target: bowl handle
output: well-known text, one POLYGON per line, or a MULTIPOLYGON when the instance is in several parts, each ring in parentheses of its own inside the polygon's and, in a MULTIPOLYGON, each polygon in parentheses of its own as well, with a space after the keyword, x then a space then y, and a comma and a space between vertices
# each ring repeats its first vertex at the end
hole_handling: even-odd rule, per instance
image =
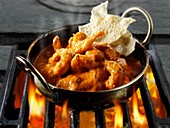
POLYGON ((16 56, 16 61, 17 65, 22 71, 27 72, 31 72, 31 74, 37 78, 36 81, 36 85, 38 82, 39 88, 42 89, 40 90, 49 94, 53 91, 52 90, 49 86, 49 85, 45 79, 33 65, 23 57, 21 56, 16 56))
POLYGON ((122 18, 123 17, 127 16, 130 12, 137 11, 143 14, 145 17, 147 21, 148 25, 148 29, 147 34, 145 38, 142 42, 145 46, 148 42, 149 42, 152 35, 153 29, 153 22, 151 17, 149 13, 144 9, 140 7, 132 7, 128 9, 122 14, 122 18))

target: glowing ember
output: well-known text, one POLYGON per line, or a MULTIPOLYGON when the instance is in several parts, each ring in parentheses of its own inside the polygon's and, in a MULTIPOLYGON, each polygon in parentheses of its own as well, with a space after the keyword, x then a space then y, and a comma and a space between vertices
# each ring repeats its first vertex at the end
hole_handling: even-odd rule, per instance
POLYGON ((28 128, 43 128, 44 126, 44 121, 45 105, 45 99, 43 95, 41 95, 41 94, 36 88, 32 80, 33 79, 29 79, 28 94, 29 110, 29 121, 30 123, 28 124, 28 128))

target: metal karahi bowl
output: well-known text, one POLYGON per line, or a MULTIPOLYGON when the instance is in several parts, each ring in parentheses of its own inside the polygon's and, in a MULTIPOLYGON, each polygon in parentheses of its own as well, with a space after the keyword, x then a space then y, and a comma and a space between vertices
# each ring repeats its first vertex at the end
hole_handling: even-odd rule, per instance
POLYGON ((141 62, 142 66, 142 71, 138 76, 128 83, 110 90, 104 90, 93 92, 85 92, 73 91, 60 88, 58 88, 54 85, 49 84, 45 79, 33 65, 37 56, 39 55, 40 51, 49 46, 52 45, 53 38, 57 35, 59 36, 62 41, 63 38, 65 43, 72 35, 74 33, 78 32, 78 26, 80 25, 71 25, 63 27, 50 31, 43 35, 42 35, 35 40, 30 46, 28 50, 26 60, 24 57, 18 56, 16 58, 17 65, 23 70, 32 74, 36 86, 43 95, 49 100, 53 102, 58 105, 62 105, 64 101, 68 100, 68 107, 73 108, 78 108, 80 107, 84 109, 94 109, 99 106, 101 107, 105 107, 106 108, 113 104, 113 100, 117 100, 121 102, 125 101, 130 97, 131 97, 133 93, 133 89, 135 88, 137 89, 141 82, 143 78, 143 76, 149 64, 149 56, 146 49, 144 45, 148 42, 151 36, 153 28, 153 25, 152 20, 150 16, 144 9, 137 7, 132 7, 125 11, 122 16, 126 16, 129 12, 134 11, 138 11, 142 13, 146 18, 148 22, 148 31, 147 35, 145 39, 142 43, 136 42, 135 50, 132 54, 132 57, 133 56, 141 62))

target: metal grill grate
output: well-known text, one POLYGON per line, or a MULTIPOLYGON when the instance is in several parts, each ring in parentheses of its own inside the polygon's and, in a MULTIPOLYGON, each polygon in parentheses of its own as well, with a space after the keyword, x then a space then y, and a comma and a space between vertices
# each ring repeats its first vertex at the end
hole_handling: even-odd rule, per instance
MULTIPOLYGON (((15 96, 13 92, 15 85, 16 77, 20 71, 16 66, 15 60, 15 56, 18 55, 26 55, 26 49, 20 49, 22 48, 16 45, 17 46, 14 46, 11 53, 10 60, 8 67, 8 71, 7 69, 0 91, 1 89, 2 95, 1 93, 2 98, 0 100, 0 127, 5 128, 23 128, 27 127, 29 115, 28 98, 28 93, 27 88, 28 82, 30 75, 27 74, 25 80, 23 87, 23 90, 21 104, 19 108, 15 109, 13 105, 14 103, 14 98, 15 96)), ((156 116, 155 113, 151 100, 149 92, 144 78, 140 87, 141 94, 148 122, 149 127, 170 128, 170 88, 163 71, 161 67, 161 64, 158 57, 157 56, 152 45, 151 44, 149 48, 150 60, 150 64, 153 70, 154 75, 161 98, 161 99, 164 104, 167 111, 168 117, 168 118, 161 119, 156 116)), ((54 128, 55 112, 55 104, 51 103, 50 101, 46 101, 46 103, 44 127, 53 128, 54 128)), ((104 128, 106 127, 105 122, 104 109, 99 107, 94 110, 95 114, 95 122, 96 128, 104 128)), ((70 111, 70 128, 76 128, 80 127, 80 117, 79 115, 81 111, 82 111, 80 107, 78 110, 76 109, 70 111)), ((132 126, 129 113, 128 105, 125 101, 125 103, 121 103, 123 110, 123 126, 126 127, 132 127, 132 126)))

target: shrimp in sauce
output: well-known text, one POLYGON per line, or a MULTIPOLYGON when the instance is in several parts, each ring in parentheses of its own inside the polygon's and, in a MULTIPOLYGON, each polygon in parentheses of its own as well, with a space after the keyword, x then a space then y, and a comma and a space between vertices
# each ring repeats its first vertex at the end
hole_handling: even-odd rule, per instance
POLYGON ((100 51, 96 49, 94 49, 86 51, 85 55, 80 54, 76 54, 71 61, 71 68, 74 73, 76 72, 77 73, 81 73, 81 72, 96 68, 98 67, 100 63, 99 62, 103 60, 104 60, 104 56, 103 52, 100 51))
POLYGON ((74 36, 69 39, 69 43, 68 48, 70 49, 75 53, 81 53, 79 54, 83 53, 88 50, 92 48, 92 45, 93 43, 98 37, 103 36, 104 36, 104 32, 102 31, 101 31, 97 33, 92 36, 91 37, 86 35, 85 33, 81 32, 79 32, 75 34, 72 35, 74 36))
POLYGON ((60 49, 59 49, 54 53, 52 57, 49 58, 48 62, 45 67, 45 69, 50 76, 56 76, 54 75, 60 76, 64 74, 69 70, 72 57, 72 52, 68 49, 62 48, 60 49))
POLYGON ((105 61, 104 64, 106 69, 110 74, 110 75, 106 82, 105 82, 107 90, 108 89, 112 89, 118 86, 122 85, 123 79, 123 68, 115 61, 105 61))
POLYGON ((104 35, 104 31, 100 31, 92 36, 88 36, 84 33, 78 32, 71 37, 68 41, 68 45, 66 47, 62 47, 59 37, 57 36, 53 39, 53 43, 51 47, 53 48, 53 54, 50 53, 51 56, 47 59, 43 57, 50 51, 43 50, 43 54, 40 53, 36 60, 35 65, 47 80, 49 82, 56 85, 57 87, 70 90, 83 91, 87 91, 92 92, 96 91, 112 89, 127 83, 136 77, 141 71, 142 67, 140 61, 131 56, 125 57, 122 56, 117 52, 110 46, 105 42, 98 44, 96 41, 97 38, 104 35))
POLYGON ((97 69, 93 69, 86 72, 81 73, 71 74, 62 79, 60 79, 57 83, 57 87, 64 87, 64 88, 69 90, 84 91, 88 91, 93 92, 97 90, 101 90, 105 89, 104 82, 102 81, 105 81, 108 77, 108 72, 104 70, 101 68, 95 68, 97 69))
POLYGON ((52 47, 53 45, 54 51, 55 51, 61 48, 62 48, 60 40, 58 35, 54 37, 52 47))

